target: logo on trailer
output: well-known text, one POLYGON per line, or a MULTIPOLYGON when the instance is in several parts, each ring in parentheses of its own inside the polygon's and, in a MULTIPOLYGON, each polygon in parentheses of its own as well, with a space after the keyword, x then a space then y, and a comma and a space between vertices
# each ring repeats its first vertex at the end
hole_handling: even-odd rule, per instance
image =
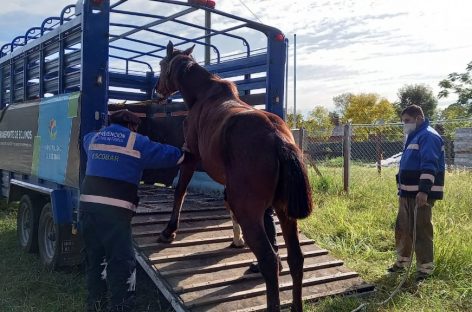
POLYGON ((56 120, 53 118, 52 118, 49 123, 48 131, 50 136, 51 140, 55 140, 57 136, 57 127, 56 120))

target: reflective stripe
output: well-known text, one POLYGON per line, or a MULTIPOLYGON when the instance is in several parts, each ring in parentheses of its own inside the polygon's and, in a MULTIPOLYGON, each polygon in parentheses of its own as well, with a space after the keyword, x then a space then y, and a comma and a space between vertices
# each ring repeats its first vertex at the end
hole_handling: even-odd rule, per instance
MULTIPOLYGON (((415 191, 419 191, 419 186, 417 185, 406 185, 400 184, 400 189, 406 191, 414 192, 415 191)), ((444 190, 444 186, 432 186, 431 191, 434 192, 443 192, 444 190)))
POLYGON ((90 202, 100 204, 108 205, 127 209, 134 211, 136 210, 136 205, 132 203, 127 201, 114 198, 107 197, 94 195, 80 195, 80 201, 86 202, 90 202))
POLYGON ((409 144, 407 147, 407 149, 419 150, 419 144, 409 144))
POLYGON ((433 262, 429 262, 431 263, 417 264, 417 271, 428 274, 431 274, 433 272, 434 268, 434 266, 433 262))
POLYGON ((104 151, 113 152, 127 155, 133 157, 137 158, 141 158, 141 154, 139 151, 120 146, 113 145, 99 144, 92 144, 89 146, 89 150, 104 151))
POLYGON ((435 179, 434 175, 430 174, 421 174, 420 176, 420 180, 423 179, 427 179, 431 181, 432 181, 433 184, 435 180, 435 179))
POLYGON ((133 150, 136 139, 136 133, 134 132, 130 132, 130 137, 129 135, 128 141, 126 147, 127 149, 132 150, 133 150))
POLYGON ((400 188, 401 190, 410 191, 419 191, 419 186, 417 185, 406 185, 400 184, 400 188))
POLYGON ((444 190, 444 186, 432 186, 431 191, 436 192, 443 192, 444 190))

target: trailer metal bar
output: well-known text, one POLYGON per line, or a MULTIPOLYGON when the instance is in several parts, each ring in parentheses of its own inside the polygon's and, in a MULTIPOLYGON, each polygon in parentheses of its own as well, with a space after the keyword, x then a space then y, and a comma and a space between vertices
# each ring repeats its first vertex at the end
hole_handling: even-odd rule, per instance
MULTIPOLYGON (((190 8, 188 9, 174 14, 170 16, 165 19, 156 21, 140 26, 136 27, 137 26, 133 26, 134 29, 124 33, 114 38, 109 41, 110 43, 139 32, 143 30, 146 30, 150 28, 169 21, 176 18, 187 14, 193 12, 197 10, 196 8, 190 8)), ((111 23, 110 24, 111 26, 115 26, 111 23)))
MULTIPOLYGON (((242 41, 244 46, 246 46, 248 57, 250 54, 250 46, 248 41, 244 38, 236 35, 225 33, 224 32, 246 27, 247 23, 242 24, 237 28, 218 31, 211 28, 209 28, 192 23, 176 19, 171 22, 203 30, 209 31, 212 33, 202 38, 210 37, 216 35, 221 35, 238 39, 242 41)), ((119 10, 113 10, 110 12, 115 13, 129 15, 161 19, 166 18, 163 16, 146 13, 135 12, 119 10)), ((164 48, 166 47, 161 47, 164 48)))
MULTIPOLYGON (((199 40, 185 38, 180 36, 164 32, 159 31, 152 29, 142 29, 145 31, 174 38, 178 39, 183 41, 184 42, 177 43, 173 46, 183 45, 182 44, 191 42, 197 44, 205 46, 209 46, 206 43, 198 41, 199 40)), ((110 23, 110 26, 125 27, 129 28, 133 28, 137 29, 142 27, 129 24, 117 23, 110 23)), ((216 46, 212 45, 210 45, 214 50, 217 55, 217 62, 219 63, 221 58, 220 53, 216 46)), ((134 58, 136 58, 141 57, 147 55, 144 53, 139 53, 141 54, 135 56, 134 58)), ((160 50, 155 50, 147 52, 149 53, 154 53, 162 50, 158 49, 160 50)), ((109 41, 112 42, 112 40, 109 41)), ((120 37, 122 36, 117 36, 120 37)))

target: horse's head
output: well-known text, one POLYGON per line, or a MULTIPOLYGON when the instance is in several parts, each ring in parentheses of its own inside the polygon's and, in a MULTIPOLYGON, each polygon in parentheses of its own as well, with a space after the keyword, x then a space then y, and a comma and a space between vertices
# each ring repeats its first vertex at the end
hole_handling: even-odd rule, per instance
POLYGON ((167 52, 166 57, 161 60, 160 65, 160 75, 159 80, 156 86, 156 91, 159 97, 165 99, 167 98, 178 90, 178 86, 175 77, 175 72, 178 67, 177 64, 182 64, 179 62, 185 59, 195 61, 191 55, 195 46, 195 45, 188 49, 184 51, 179 50, 174 48, 173 42, 169 41, 167 48, 167 52))

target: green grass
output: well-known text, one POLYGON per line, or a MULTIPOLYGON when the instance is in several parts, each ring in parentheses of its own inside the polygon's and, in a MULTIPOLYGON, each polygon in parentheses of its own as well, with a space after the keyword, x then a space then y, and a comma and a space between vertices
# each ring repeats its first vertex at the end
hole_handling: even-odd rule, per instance
MULTIPOLYGON (((350 311, 363 302, 379 302, 386 298, 398 283, 400 279, 385 276, 385 269, 395 261, 394 244, 394 227, 397 208, 397 200, 394 169, 383 169, 381 177, 375 168, 365 168, 354 166, 351 173, 351 187, 349 195, 342 193, 342 168, 320 167, 323 177, 317 177, 313 170, 310 174, 314 193, 313 197, 317 207, 313 215, 301 223, 301 230, 320 246, 329 249, 334 256, 344 260, 347 266, 360 273, 365 280, 377 286, 377 293, 369 298, 337 298, 325 300, 315 304, 307 304, 306 311, 350 311)), ((447 174, 445 200, 436 203, 433 211, 435 256, 436 268, 433 278, 416 288, 411 277, 407 285, 392 303, 379 309, 379 311, 472 311, 472 176, 472 172, 456 171, 447 174)))
MULTIPOLYGON (((348 196, 342 192, 342 168, 334 166, 322 166, 323 178, 317 177, 314 171, 309 170, 317 208, 311 217, 301 223, 302 231, 320 246, 329 249, 335 257, 344 260, 347 266, 360 273, 365 280, 377 286, 377 293, 367 298, 329 298, 313 304, 306 304, 306 311, 350 311, 363 302, 378 302, 385 298, 400 280, 385 276, 385 269, 394 262, 394 225, 397 207, 397 200, 393 169, 383 169, 382 176, 378 176, 376 168, 352 167, 352 187, 348 196)), ((447 174, 445 200, 437 203, 433 211, 435 231, 435 259, 437 267, 433 278, 416 288, 411 281, 389 305, 383 307, 378 311, 472 311, 472 173, 455 171, 447 174)), ((0 200, 0 311, 82 311, 85 297, 84 273, 77 269, 66 272, 47 272, 41 268, 37 255, 24 254, 17 245, 16 232, 16 206, 7 207, 0 200)), ((165 311, 170 308, 158 294, 154 286, 142 272, 138 277, 137 291, 139 304, 137 311, 165 311)))

